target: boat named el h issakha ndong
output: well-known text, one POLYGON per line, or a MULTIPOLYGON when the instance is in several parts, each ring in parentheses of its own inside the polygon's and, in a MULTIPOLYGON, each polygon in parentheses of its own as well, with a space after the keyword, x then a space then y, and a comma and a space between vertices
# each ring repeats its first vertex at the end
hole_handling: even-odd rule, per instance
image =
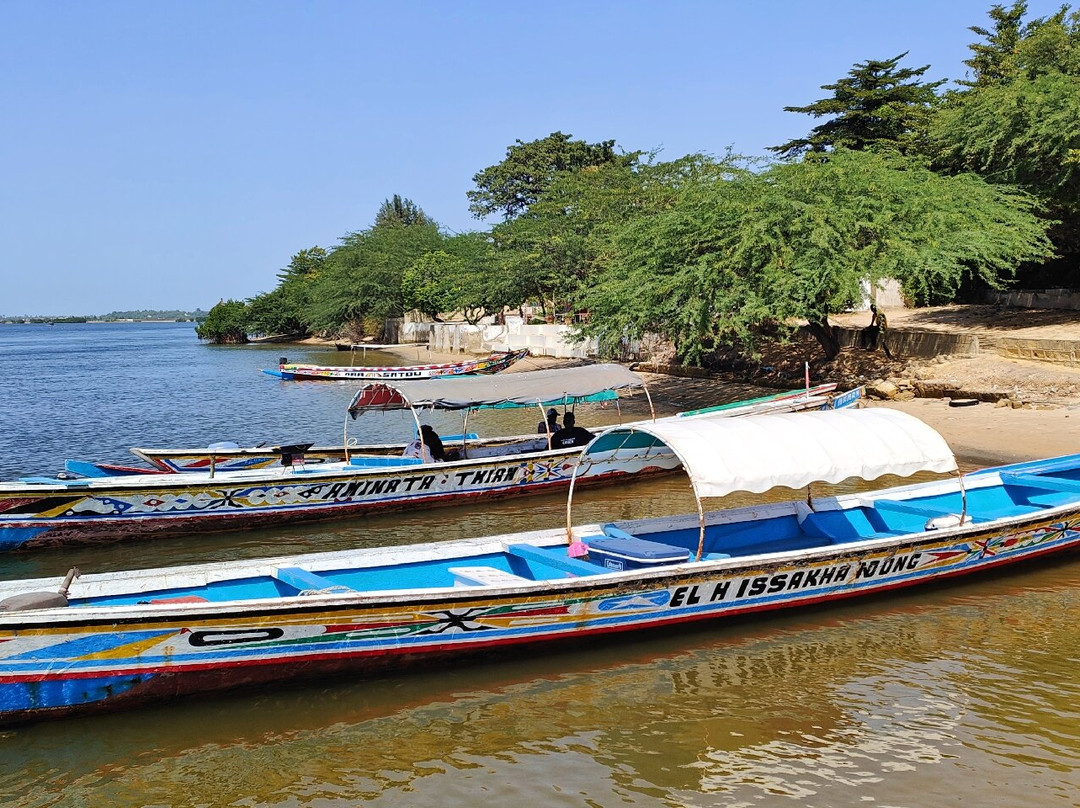
POLYGON ((129 707, 183 696, 338 675, 384 675, 474 657, 769 611, 800 608, 954 578, 1080 547, 1080 455, 986 469, 961 476, 946 442, 926 424, 897 410, 871 409, 729 418, 672 418, 606 430, 583 451, 583 460, 630 442, 663 444, 682 461, 698 498, 699 512, 446 542, 143 570, 0 583, 0 722, 9 723, 129 707), (824 496, 809 486, 923 472, 951 475, 899 487, 824 496), (700 502, 737 491, 762 492, 780 486, 793 490, 794 500, 707 512, 700 502))

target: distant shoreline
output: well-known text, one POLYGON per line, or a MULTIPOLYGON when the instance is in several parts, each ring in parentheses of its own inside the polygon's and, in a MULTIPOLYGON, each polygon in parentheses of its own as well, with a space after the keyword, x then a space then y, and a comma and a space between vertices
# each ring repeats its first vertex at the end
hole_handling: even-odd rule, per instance
POLYGON ((144 319, 124 318, 109 319, 87 318, 30 318, 26 319, 0 318, 0 325, 45 325, 68 324, 101 324, 124 323, 197 323, 197 319, 165 318, 148 318, 144 319))

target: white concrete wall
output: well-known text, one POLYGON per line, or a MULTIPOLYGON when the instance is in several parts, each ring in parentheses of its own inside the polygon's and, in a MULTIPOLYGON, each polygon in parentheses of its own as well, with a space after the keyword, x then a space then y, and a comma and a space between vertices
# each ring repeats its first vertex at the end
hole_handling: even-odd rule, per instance
POLYGON ((591 358, 597 356, 597 346, 595 338, 575 343, 570 338, 572 327, 560 324, 526 325, 519 317, 507 317, 507 324, 490 324, 470 325, 466 323, 402 323, 398 340, 402 342, 426 342, 434 352, 485 354, 492 350, 507 350, 527 348, 535 355, 562 358, 591 358))
POLYGON ((869 282, 865 281, 861 282, 862 294, 862 301, 857 310, 863 311, 869 310, 870 303, 875 301, 880 306, 885 309, 907 308, 907 304, 903 296, 898 282, 894 280, 885 280, 878 283, 877 287, 872 294, 869 282))

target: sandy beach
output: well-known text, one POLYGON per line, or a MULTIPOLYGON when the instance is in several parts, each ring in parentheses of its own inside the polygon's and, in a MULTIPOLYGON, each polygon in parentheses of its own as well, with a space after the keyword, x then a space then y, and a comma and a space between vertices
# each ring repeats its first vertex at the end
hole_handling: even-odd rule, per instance
POLYGON ((950 407, 947 400, 918 398, 907 401, 871 402, 867 406, 886 406, 912 414, 936 429, 947 441, 957 455, 987 465, 1056 456, 1080 452, 1080 404, 1052 409, 1015 409, 984 403, 968 407, 950 407))

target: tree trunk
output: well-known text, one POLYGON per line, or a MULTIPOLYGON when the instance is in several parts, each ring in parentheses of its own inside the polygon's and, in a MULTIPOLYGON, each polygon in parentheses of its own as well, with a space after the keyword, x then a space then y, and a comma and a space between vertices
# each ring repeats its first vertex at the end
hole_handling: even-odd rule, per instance
POLYGON ((808 326, 811 334, 817 339, 823 350, 827 360, 831 360, 840 354, 840 348, 839 337, 836 326, 831 324, 826 320, 819 322, 810 321, 808 326))

